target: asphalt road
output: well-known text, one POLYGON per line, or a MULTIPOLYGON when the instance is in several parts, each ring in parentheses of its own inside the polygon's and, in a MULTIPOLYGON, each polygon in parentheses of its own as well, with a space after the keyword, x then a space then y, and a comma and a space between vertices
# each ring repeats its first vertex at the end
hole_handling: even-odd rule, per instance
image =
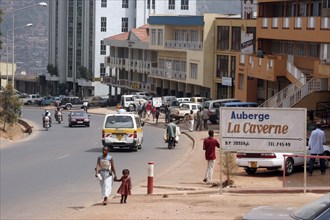
MULTIPOLYGON (((98 203, 102 201, 99 184, 94 176, 94 172, 97 156, 101 154, 101 127, 104 117, 103 115, 91 115, 91 127, 77 127, 69 128, 67 123, 68 111, 64 111, 63 124, 57 124, 53 117, 53 125, 47 132, 41 125, 41 117, 43 110, 36 108, 34 109, 23 109, 23 117, 35 123, 33 135, 0 151, 0 194, 1 212, 0 219, 43 219, 58 218, 63 214, 74 209, 79 209, 98 203)), ((112 152, 118 177, 120 177, 122 169, 126 168, 130 169, 133 182, 133 193, 135 184, 147 180, 148 162, 151 161, 155 162, 155 175, 165 170, 169 166, 178 160, 184 155, 185 151, 180 144, 191 144, 189 139, 182 134, 179 146, 173 150, 168 150, 166 145, 162 140, 163 129, 145 125, 144 130, 144 143, 141 150, 137 152, 112 152)), ((120 184, 114 183, 113 194, 120 184)))

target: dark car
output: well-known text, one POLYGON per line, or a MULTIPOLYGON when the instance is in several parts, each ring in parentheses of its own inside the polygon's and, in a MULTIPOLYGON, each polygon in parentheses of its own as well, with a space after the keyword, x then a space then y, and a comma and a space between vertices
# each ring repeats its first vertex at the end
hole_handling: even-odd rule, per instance
POLYGON ((85 100, 83 100, 88 102, 88 107, 96 107, 96 106, 100 107, 104 107, 108 106, 109 100, 108 102, 108 97, 95 96, 93 97, 89 97, 89 98, 85 100))
POLYGON ((329 220, 330 214, 330 193, 327 193, 318 199, 302 206, 298 208, 280 207, 262 206, 256 207, 249 211, 243 218, 245 220, 256 220, 267 219, 271 220, 272 219, 277 220, 282 219, 282 220, 286 219, 307 220, 329 220))
POLYGON ((85 126, 90 127, 90 115, 89 115, 84 111, 73 111, 69 114, 68 119, 69 127, 80 125, 81 125, 85 126))

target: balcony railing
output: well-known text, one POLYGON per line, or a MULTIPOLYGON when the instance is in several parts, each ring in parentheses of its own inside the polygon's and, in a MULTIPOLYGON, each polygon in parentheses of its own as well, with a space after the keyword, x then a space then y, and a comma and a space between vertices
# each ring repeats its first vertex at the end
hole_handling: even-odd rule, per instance
POLYGON ((175 49, 195 50, 203 50, 203 42, 184 41, 178 41, 169 40, 165 41, 165 46, 166 48, 175 49))
POLYGON ((324 30, 329 30, 330 28, 330 18, 328 17, 274 17, 272 18, 260 18, 257 20, 262 19, 258 22, 261 22, 261 28, 263 29, 267 29, 271 27, 273 29, 300 29, 305 30, 303 29, 309 30, 307 29, 324 30))
POLYGON ((283 55, 267 55, 263 58, 258 57, 255 55, 241 55, 240 58, 240 64, 243 65, 247 66, 248 70, 249 76, 254 77, 256 77, 262 79, 274 81, 278 75, 285 74, 285 65, 286 57, 283 55))
POLYGON ((157 68, 152 68, 152 70, 150 76, 153 77, 161 78, 166 79, 178 80, 182 81, 186 81, 186 72, 172 70, 157 68))
POLYGON ((153 92, 154 93, 156 92, 156 88, 155 84, 151 83, 145 83, 137 81, 133 81, 126 79, 118 79, 115 77, 103 77, 102 79, 102 83, 118 87, 123 88, 134 90, 145 91, 153 92))

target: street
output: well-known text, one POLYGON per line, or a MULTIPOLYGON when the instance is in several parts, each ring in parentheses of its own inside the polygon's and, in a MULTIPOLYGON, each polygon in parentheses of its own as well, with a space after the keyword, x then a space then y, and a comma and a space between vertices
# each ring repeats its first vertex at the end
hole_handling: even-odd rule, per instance
MULTIPOLYGON (((34 123, 34 135, 1 150, 1 189, 0 193, 1 203, 1 219, 33 219, 40 218, 47 219, 56 217, 67 212, 97 203, 101 200, 100 186, 94 176, 94 170, 97 157, 101 152, 101 127, 104 117, 103 115, 91 115, 91 127, 77 127, 69 128, 67 122, 68 114, 65 110, 62 124, 57 124, 53 117, 53 126, 47 131, 41 127, 41 115, 45 112, 41 109, 36 108, 32 109, 23 109, 24 117, 34 123)), ((121 176, 122 169, 126 168, 130 169, 134 186, 147 178, 147 168, 148 161, 156 162, 157 172, 161 172, 181 158, 187 150, 179 147, 171 151, 168 150, 166 145, 162 140, 163 129, 145 125, 144 130, 144 142, 141 150, 137 152, 129 152, 123 151, 110 153, 114 159, 117 175, 121 176)), ((191 140, 183 136, 181 140, 183 144, 191 140)), ((114 191, 119 185, 114 183, 114 191)))

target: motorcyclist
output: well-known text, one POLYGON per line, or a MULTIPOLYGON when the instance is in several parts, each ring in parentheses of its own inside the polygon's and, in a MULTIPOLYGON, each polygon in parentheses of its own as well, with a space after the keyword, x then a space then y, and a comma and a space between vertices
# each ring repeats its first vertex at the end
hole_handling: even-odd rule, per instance
POLYGON ((49 110, 46 109, 45 112, 43 119, 43 124, 44 122, 44 118, 47 116, 49 119, 50 128, 52 123, 51 112, 50 114, 49 110))
POLYGON ((58 120, 58 118, 61 113, 61 107, 60 109, 59 105, 55 111, 55 119, 58 120))
POLYGON ((170 119, 170 123, 168 124, 166 129, 167 133, 167 142, 169 142, 173 141, 175 144, 175 139, 177 131, 176 132, 177 128, 176 124, 174 124, 173 119, 170 119))

